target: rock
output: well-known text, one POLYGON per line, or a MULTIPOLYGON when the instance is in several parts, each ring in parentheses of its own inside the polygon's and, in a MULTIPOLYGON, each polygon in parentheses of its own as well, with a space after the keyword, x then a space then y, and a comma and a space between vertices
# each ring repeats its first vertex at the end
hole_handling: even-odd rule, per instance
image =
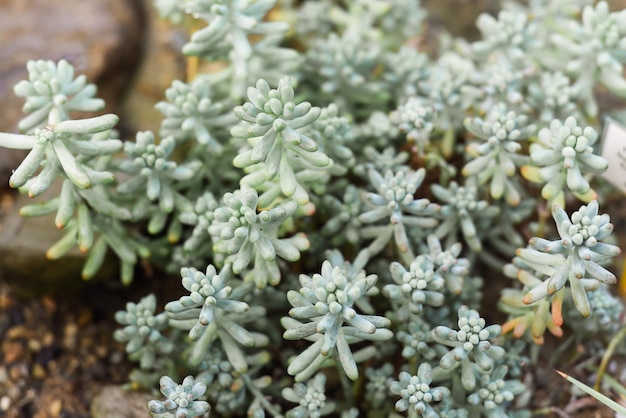
POLYGON ((131 119, 126 122, 132 131, 152 130, 158 132, 163 115, 154 108, 155 104, 165 98, 165 90, 171 86, 173 80, 177 79, 185 81, 187 61, 181 52, 183 46, 188 40, 190 35, 185 29, 171 24, 168 20, 160 18, 154 7, 147 7, 149 25, 148 26, 146 47, 143 62, 135 78, 133 87, 124 103, 123 114, 130 115, 131 119))
POLYGON ((105 386, 97 396, 93 400, 91 406, 91 413, 93 418, 145 418, 148 414, 146 406, 147 402, 153 398, 149 394, 125 391, 117 386, 105 386))
POLYGON ((459 36, 464 37, 470 40, 475 40, 480 38, 479 33, 475 25, 476 18, 482 13, 487 12, 493 12, 498 10, 499 0, 427 0, 422 3, 424 8, 428 11, 429 22, 436 26, 443 26, 447 32, 455 36, 459 36))
MULTIPOLYGON (((88 1, 68 0, 2 0, 0 4, 0 88, 0 100, 2 107, 0 114, 0 132, 17 132, 17 123, 22 117, 23 99, 13 95, 13 85, 19 81, 27 78, 26 61, 35 59, 58 60, 65 59, 75 66, 77 74, 84 74, 99 87, 98 96, 107 101, 107 111, 116 112, 142 58, 146 25, 144 5, 143 0, 92 0, 88 1)), ((17 165, 25 153, 0 148, 0 176, 4 180, 17 165)), ((6 181, 2 180, 0 184, 6 186, 6 181)))
MULTIPOLYGON (((44 293, 53 293, 66 292, 80 289, 85 283, 81 278, 82 267, 87 255, 80 253, 75 246, 68 254, 57 260, 48 260, 45 255, 49 247, 63 237, 64 232, 54 226, 55 213, 41 217, 25 219, 19 215, 19 209, 26 205, 47 200, 52 196, 58 195, 60 191, 60 185, 57 181, 43 195, 36 199, 31 199, 24 195, 17 195, 13 206, 4 214, 0 209, 0 279, 11 285, 13 292, 27 297, 38 296, 44 293)), ((106 261, 101 271, 94 279, 113 276, 118 272, 114 256, 111 262, 106 261)))
POLYGON ((2 345, 3 359, 7 364, 15 362, 22 359, 25 354, 25 348, 23 343, 18 341, 7 341, 2 345))
MULTIPOLYGON (((162 116, 154 108, 174 79, 184 79, 186 62, 179 52, 189 36, 187 32, 159 18, 153 7, 143 0, 92 0, 85 2, 66 0, 32 0, 27 4, 21 0, 0 0, 0 45, 9 45, 0 49, 0 99, 4 105, 0 116, 0 132, 17 132, 16 126, 22 115, 23 100, 13 95, 13 85, 20 80, 27 78, 26 63, 29 59, 66 59, 75 66, 76 74, 85 74, 89 81, 98 85, 98 96, 107 101, 107 112, 120 113, 121 121, 118 127, 126 139, 134 137, 133 131, 149 129, 158 131, 162 116)), ((48 248, 64 235, 54 227, 54 215, 39 218, 23 219, 18 212, 21 206, 43 201, 44 196, 31 200, 24 196, 2 194, 12 170, 16 168, 26 153, 0 148, 0 279, 10 283, 13 291, 27 297, 77 290, 85 284, 80 278, 85 255, 75 250, 58 260, 48 260, 45 255, 48 248)), ((104 271, 97 276, 117 280, 117 259, 111 254, 111 262, 105 262, 104 271)), ((58 188, 46 193, 48 197, 58 195, 58 188)))
POLYGON ((609 5, 611 10, 614 11, 618 11, 622 10, 626 8, 626 0, 608 0, 607 2, 609 5))
MULTIPOLYGON (((107 101, 107 112, 120 114, 121 120, 117 127, 125 140, 134 137, 134 131, 149 129, 158 131, 162 115, 154 109, 154 104, 164 98, 165 89, 170 87, 172 80, 185 78, 186 61, 179 52, 189 36, 186 30, 173 26, 167 21, 161 20, 146 0, 91 0, 87 2, 66 0, 33 0, 26 5, 22 0, 0 0, 0 70, 0 99, 4 105, 0 116, 0 132, 17 132, 16 126, 21 117, 22 99, 13 95, 12 87, 17 81, 27 78, 25 63, 30 59, 66 59, 75 66, 77 74, 84 74, 99 87, 98 95, 107 101), (71 16, 66 13, 68 8, 72 9, 71 16)), ((79 276, 86 257, 75 249, 59 260, 48 260, 45 256, 47 249, 64 235, 54 227, 54 214, 46 217, 26 219, 20 217, 18 211, 21 206, 43 201, 44 196, 31 200, 24 196, 3 193, 12 170, 18 166, 25 153, 0 148, 0 281, 5 280, 22 296, 33 297, 49 292, 55 293, 80 289, 84 283, 79 276)), ((110 254, 111 262, 106 262, 100 277, 111 277, 117 281, 117 261, 115 256, 110 254)), ((46 196, 58 195, 58 187, 47 192, 46 196)))
MULTIPOLYGON (((26 61, 34 59, 58 60, 65 59, 74 65, 76 74, 85 74, 90 82, 98 86, 98 96, 107 102, 107 108, 101 112, 120 113, 123 99, 142 60, 147 28, 147 18, 144 0, 33 0, 26 2, 19 0, 2 0, 0 5, 0 100, 2 107, 0 114, 0 132, 17 132, 17 124, 23 116, 21 109, 25 101, 13 94, 14 83, 27 78, 26 61)), ((80 273, 86 256, 74 250, 60 260, 50 261, 45 258, 45 251, 62 236, 63 232, 54 227, 54 216, 30 219, 22 219, 18 213, 19 207, 36 202, 20 195, 10 208, 0 203, 0 279, 15 284, 16 291, 32 295, 81 287, 80 273)), ((11 173, 20 163, 27 152, 0 148, 0 199, 11 173)), ((78 117, 94 116, 83 114, 78 117)))

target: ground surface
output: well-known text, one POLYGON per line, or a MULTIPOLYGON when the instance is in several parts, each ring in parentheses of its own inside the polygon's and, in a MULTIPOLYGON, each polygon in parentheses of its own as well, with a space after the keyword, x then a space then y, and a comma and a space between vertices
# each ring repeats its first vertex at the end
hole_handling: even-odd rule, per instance
MULTIPOLYGON (((13 418, 90 418, 90 405, 95 396, 107 385, 124 383, 131 367, 121 345, 112 340, 112 332, 117 326, 113 318, 114 312, 124 306, 124 298, 134 289, 109 289, 101 285, 89 287, 84 291, 72 295, 42 296, 27 300, 17 297, 6 284, 0 284, 0 417, 13 418)), ((583 418, 602 418, 615 416, 609 409, 599 407, 596 401, 587 397, 571 398, 568 383, 560 379, 547 364, 543 363, 528 370, 535 388, 530 399, 535 408, 544 412, 536 416, 583 418)), ((581 347, 573 347, 569 355, 574 363, 568 368, 563 364, 559 366, 573 374, 586 372, 579 365, 588 357, 581 347)))
MULTIPOLYGON (((0 274, 0 418, 87 418, 92 416, 90 410, 92 402, 104 388, 125 383, 132 364, 127 361, 122 345, 112 340, 112 333, 118 326, 114 319, 114 313, 123 308, 127 300, 135 301, 151 291, 163 302, 182 290, 175 282, 139 276, 130 288, 125 288, 115 280, 87 285, 80 290, 66 288, 54 295, 46 293, 26 298, 16 295, 17 287, 11 288, 0 274)), ((537 416, 568 418, 603 418, 614 417, 614 413, 587 396, 572 397, 569 384, 551 370, 555 366, 580 379, 589 378, 590 373, 584 364, 599 365, 599 357, 591 357, 586 348, 573 346, 558 356, 554 366, 546 360, 526 368, 526 384, 534 389, 529 394, 531 405, 537 416)), ((620 244, 626 242, 626 207, 619 205, 610 211, 616 230, 620 232, 620 244)), ((13 203, 12 193, 0 189, 0 228, 3 222, 3 215, 13 203)), ((550 356, 563 340, 548 339, 541 352, 550 356)), ((617 375, 626 361, 617 356, 612 372, 617 375)), ((143 402, 138 416, 148 417, 147 410, 143 416, 143 402)))
MULTIPOLYGON (((11 293, 7 286, 0 284, 0 415, 9 418, 55 418, 90 418, 89 406, 92 399, 106 383, 120 384, 125 381, 129 366, 122 348, 111 339, 114 326, 111 309, 100 304, 107 298, 98 299, 96 294, 92 300, 76 300, 70 303, 62 298, 46 296, 26 301, 21 300, 11 293)), ((112 301, 108 302, 112 305, 120 305, 112 301)))

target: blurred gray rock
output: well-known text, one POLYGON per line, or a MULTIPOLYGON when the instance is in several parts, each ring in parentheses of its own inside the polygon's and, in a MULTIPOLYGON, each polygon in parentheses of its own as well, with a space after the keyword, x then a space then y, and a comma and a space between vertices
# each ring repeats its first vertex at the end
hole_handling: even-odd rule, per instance
MULTIPOLYGON (((158 130, 162 116, 154 107, 174 79, 184 79, 186 62, 180 51, 188 36, 186 31, 159 19, 150 0, 0 0, 0 99, 4 105, 0 115, 0 132, 17 132, 17 123, 21 119, 23 100, 14 96, 12 89, 15 82, 27 78, 26 63, 29 59, 66 59, 75 66, 77 75, 84 74, 99 87, 98 96, 106 100, 108 108, 104 111, 120 114, 121 120, 117 127, 121 131, 123 139, 132 138, 136 130, 158 130)), ((85 283, 81 278, 81 272, 86 256, 75 249, 59 260, 48 260, 45 255, 48 248, 63 236, 63 232, 54 227, 54 215, 38 218, 24 219, 19 216, 19 208, 45 200, 44 195, 33 200, 13 192, 7 193, 10 174, 20 163, 25 153, 0 148, 0 280, 10 283, 14 292, 27 296, 69 291, 80 288, 85 283)), ((109 254, 110 258, 96 278, 117 278, 118 264, 115 255, 109 254)), ((47 192, 47 196, 58 196, 58 187, 47 192)))
POLYGON ((154 7, 147 7, 147 14, 149 22, 143 62, 134 80, 134 85, 123 105, 122 114, 131 116, 127 122, 132 131, 152 130, 158 132, 162 118, 162 114, 154 108, 155 104, 165 98, 165 90, 169 88, 175 79, 186 80, 186 59, 181 52, 183 45, 188 41, 189 35, 188 31, 182 27, 173 25, 168 21, 159 17, 154 7))
MULTIPOLYGON (((142 59, 146 29, 146 16, 144 0, 0 0, 0 87, 0 100, 2 107, 0 114, 0 132, 17 132, 17 123, 22 116, 23 99, 16 97, 12 89, 14 84, 27 77, 26 62, 33 59, 58 60, 65 59, 75 66, 77 74, 84 74, 99 87, 98 96, 106 100, 109 113, 116 111, 142 59)), ((24 153, 0 148, 0 187, 5 187, 10 170, 16 167, 24 153)))
POLYGON ((431 25, 442 28, 447 32, 455 36, 463 37, 469 40, 475 40, 479 38, 479 33, 475 25, 476 18, 482 13, 495 13, 499 8, 500 0, 426 0, 422 2, 423 7, 428 11, 428 19, 431 25))
POLYGON ((149 394, 143 393, 125 391, 117 386, 105 386, 101 391, 94 399, 91 405, 91 413, 93 418, 146 418, 149 414, 145 404, 153 398, 149 394))
MULTIPOLYGON (((51 294, 75 291, 83 287, 85 283, 81 278, 81 272, 87 255, 80 253, 76 247, 63 257, 54 261, 46 258, 46 251, 63 236, 65 232, 56 228, 54 223, 55 213, 46 216, 33 218, 24 218, 19 215, 19 209, 24 206, 46 200, 60 193, 60 180, 52 185, 50 189, 36 199, 32 199, 25 195, 14 195, 12 203, 0 207, 0 280, 10 284, 13 292, 25 297, 35 297, 45 293, 51 294)), ((116 259, 110 255, 110 260, 106 261, 100 272, 91 280, 98 280, 103 277, 111 277, 118 273, 118 265, 116 259)))

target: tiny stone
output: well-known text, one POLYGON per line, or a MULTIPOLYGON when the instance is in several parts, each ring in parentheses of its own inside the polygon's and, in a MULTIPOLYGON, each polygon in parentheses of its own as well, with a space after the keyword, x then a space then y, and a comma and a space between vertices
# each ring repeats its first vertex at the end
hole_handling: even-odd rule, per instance
POLYGON ((43 336, 42 341, 42 345, 45 346, 51 346, 54 341, 54 335, 52 332, 48 332, 43 336))
POLYGON ((28 376, 28 370, 25 364, 24 363, 20 363, 13 366, 9 369, 9 377, 14 381, 22 377, 28 376))
POLYGON ((49 410, 53 417, 58 417, 60 414, 62 410, 63 405, 61 400, 56 399, 50 403, 49 410))
POLYGON ((55 301, 52 297, 48 296, 45 296, 41 298, 41 304, 46 312, 49 314, 53 314, 56 310, 57 306, 55 301))
POLYGON ((78 369, 81 365, 81 361, 74 357, 69 360, 68 364, 64 365, 66 366, 66 370, 74 370, 78 369))
POLYGON ((39 364, 37 363, 36 362, 32 369, 32 376, 40 380, 46 377, 46 373, 44 368, 39 364))
POLYGON ((4 356, 4 361, 7 363, 11 363, 18 360, 22 358, 24 354, 24 347, 21 342, 9 341, 3 345, 2 349, 4 356))
POLYGON ((22 338, 31 338, 33 335, 33 331, 25 326, 23 325, 19 325, 9 329, 6 336, 7 340, 12 340, 22 338))
MULTIPOLYGON (((22 399, 20 388, 17 384, 8 388, 7 392, 7 396, 12 399, 22 399)), ((19 382, 22 383, 24 382, 19 382)))
POLYGON ((40 341, 39 341, 35 339, 29 339, 27 345, 28 345, 28 349, 32 352, 38 352, 40 351, 42 347, 40 341))
POLYGON ((92 320, 93 316, 93 314, 91 310, 85 310, 80 313, 80 314, 77 320, 77 324, 80 326, 83 326, 87 324, 92 320))
MULTIPOLYGON (((8 295, 7 292, 6 292, 1 289, 0 290, 0 311, 6 310, 13 306, 14 302, 8 295)), ((9 196, 7 195, 0 197, 0 214, 4 211, 3 207, 6 201, 6 196, 9 196)), ((12 205, 12 201, 10 204, 12 205)))
POLYGON ((76 339, 78 328, 77 324, 71 323, 65 326, 64 329, 63 346, 66 348, 71 349, 75 348, 77 341, 77 337, 76 339))
POLYGON ((124 354, 120 351, 113 351, 110 356, 110 360, 111 364, 118 364, 122 362, 124 358, 124 354))
POLYGON ((7 411, 11 405, 11 399, 7 396, 2 396, 4 397, 0 398, 0 410, 5 411, 7 411))
POLYGON ((87 354, 82 360, 81 362, 82 366, 86 368, 92 366, 97 362, 96 357, 92 354, 87 354))
POLYGON ((98 345, 95 350, 95 353, 98 358, 105 358, 107 354, 108 350, 108 349, 106 346, 102 345, 98 345))
POLYGON ((51 375, 52 375, 56 374, 59 368, 59 366, 56 360, 51 360, 47 363, 47 367, 51 375))
POLYGON ((94 341, 92 337, 87 335, 88 336, 82 336, 79 340, 79 346, 82 347, 91 347, 94 345, 94 341))

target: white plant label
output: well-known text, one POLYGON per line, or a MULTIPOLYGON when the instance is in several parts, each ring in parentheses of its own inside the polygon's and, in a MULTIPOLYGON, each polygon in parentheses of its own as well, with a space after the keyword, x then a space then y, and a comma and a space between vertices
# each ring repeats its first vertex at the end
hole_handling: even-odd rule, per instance
POLYGON ((602 176, 611 183, 620 189, 624 193, 626 193, 626 129, 618 123, 611 119, 607 119, 604 131, 601 154, 608 162, 608 169, 604 172, 602 176))

